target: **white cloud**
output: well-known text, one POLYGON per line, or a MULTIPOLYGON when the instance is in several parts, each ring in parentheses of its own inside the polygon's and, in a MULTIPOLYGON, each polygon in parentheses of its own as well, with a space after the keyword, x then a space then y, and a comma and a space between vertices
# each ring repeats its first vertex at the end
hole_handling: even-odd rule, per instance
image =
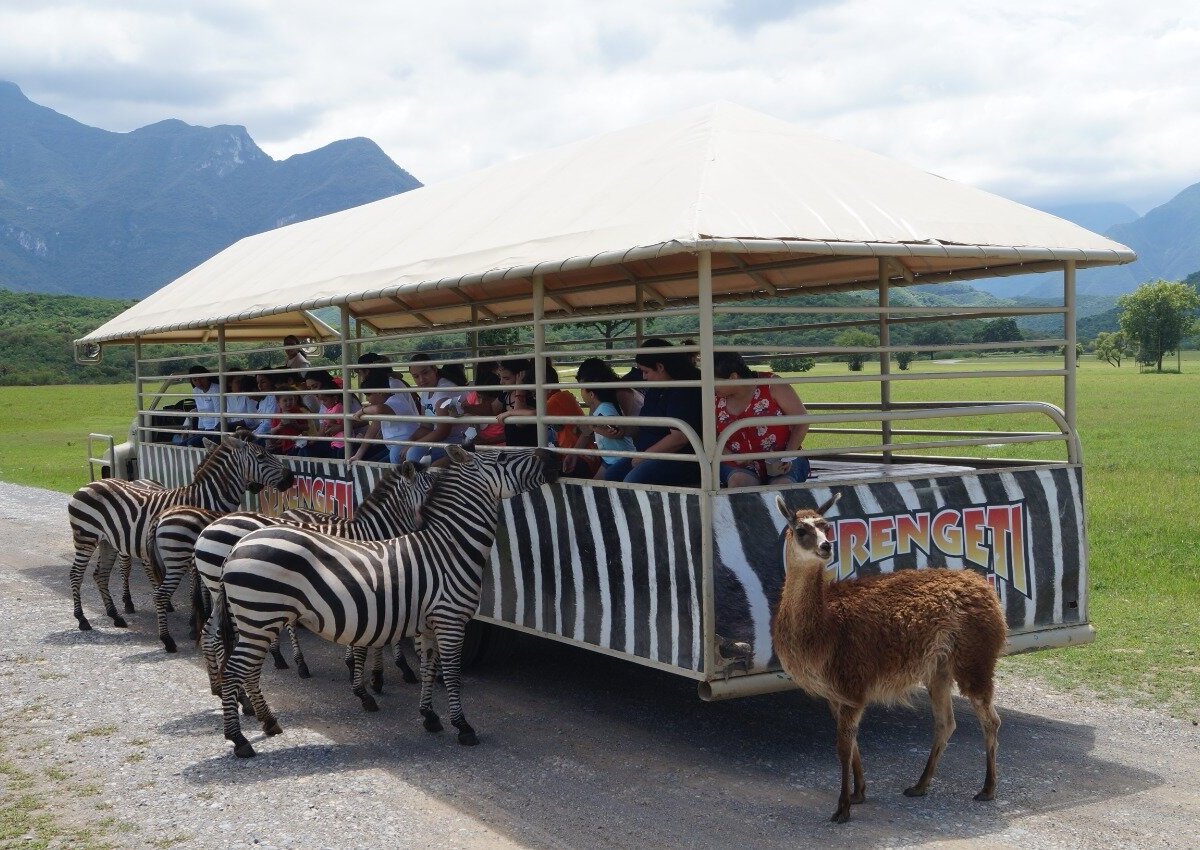
POLYGON ((335 7, 313 0, 204 0, 16 3, 0 0, 0 76, 18 83, 32 99, 94 126, 122 132, 172 116, 194 124, 243 123, 266 151, 279 159, 345 137, 371 136, 400 164, 426 183, 712 100, 731 100, 964 182, 1034 203, 1117 200, 1141 210, 1200 180, 1200 82, 1192 68, 1200 43, 1200 16, 1193 3, 1164 0, 1136 5, 1114 0, 976 0, 789 2, 785 0, 678 2, 546 0, 412 4, 367 0, 335 7))

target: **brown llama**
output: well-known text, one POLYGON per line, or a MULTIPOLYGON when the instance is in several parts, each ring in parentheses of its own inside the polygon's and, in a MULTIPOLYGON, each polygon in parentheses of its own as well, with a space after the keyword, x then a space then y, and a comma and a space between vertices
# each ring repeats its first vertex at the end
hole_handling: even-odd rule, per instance
POLYGON ((986 747, 986 773, 983 787, 974 800, 993 800, 997 778, 997 735, 1001 721, 993 706, 995 665, 1007 638, 1006 623, 996 593, 981 576, 971 571, 942 569, 910 570, 837 582, 827 581, 825 568, 831 558, 830 527, 824 515, 840 497, 836 495, 818 509, 790 510, 779 496, 776 504, 787 520, 785 583, 772 631, 775 650, 783 666, 796 683, 811 694, 827 699, 837 723, 837 749, 841 764, 841 791, 833 822, 849 821, 851 804, 864 802, 866 786, 857 737, 860 721, 869 702, 902 703, 921 683, 929 692, 934 719, 934 741, 926 766, 917 783, 903 792, 910 797, 924 796, 955 725, 951 693, 952 681, 969 700, 982 726, 986 747), (849 791, 852 770, 855 789, 849 791))

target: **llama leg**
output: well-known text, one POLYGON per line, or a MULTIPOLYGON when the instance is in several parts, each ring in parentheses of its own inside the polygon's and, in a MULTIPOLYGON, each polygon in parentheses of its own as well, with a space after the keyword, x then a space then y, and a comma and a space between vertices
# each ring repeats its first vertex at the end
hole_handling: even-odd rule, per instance
POLYGON ((420 713, 423 718, 423 726, 426 731, 433 733, 442 731, 443 727, 437 714, 433 711, 432 700, 435 664, 433 637, 418 636, 415 641, 415 646, 420 662, 421 676, 420 713))
POLYGON ((909 797, 917 797, 924 796, 947 744, 956 727, 954 716, 951 689, 951 678, 948 670, 938 669, 926 684, 929 693, 934 720, 934 739, 930 754, 923 772, 915 785, 904 790, 904 794, 909 797))
POLYGON ((395 659, 395 664, 401 671, 403 681, 410 684, 416 683, 419 681, 418 677, 406 660, 404 652, 404 645, 405 641, 401 640, 394 645, 395 659))
POLYGON ((113 621, 114 626, 121 628, 127 627, 127 623, 119 614, 110 592, 109 585, 111 574, 118 552, 109 544, 101 542, 99 547, 100 551, 93 577, 102 599, 106 613, 113 621))
POLYGON ((994 799, 997 776, 998 731, 1001 725, 1001 719, 995 710, 990 696, 986 698, 971 696, 970 700, 984 733, 986 753, 986 769, 984 787, 973 799, 980 801, 989 801, 994 799))
POLYGON ((310 678, 311 674, 303 655, 298 637, 297 631, 293 625, 286 626, 293 653, 293 660, 297 669, 297 675, 301 678, 310 678))
POLYGON ((845 823, 850 819, 851 791, 850 786, 853 758, 857 743, 857 736, 859 725, 865 706, 859 705, 840 705, 837 709, 837 749, 841 765, 841 787, 837 809, 831 818, 832 822, 845 823))
POLYGON ((98 547, 98 542, 96 538, 83 536, 77 533, 74 538, 75 555, 70 574, 70 578, 74 615, 77 620, 79 630, 86 631, 92 628, 83 612, 81 600, 81 588, 84 575, 93 555, 98 547))
POLYGON ((461 745, 472 746, 479 744, 476 732, 466 719, 461 704, 461 656, 465 635, 466 621, 445 623, 436 627, 435 636, 441 663, 443 681, 446 689, 451 723, 459 731, 458 740, 461 745))
POLYGON ((368 692, 364 684, 364 673, 369 647, 353 647, 354 661, 352 691, 360 700, 365 711, 374 712, 378 710, 378 704, 368 692))
MULTIPOLYGON (((850 800, 850 804, 859 804, 865 801, 866 785, 860 750, 856 740, 855 740, 852 754, 851 763, 854 784, 850 800)), ((832 704, 828 704, 836 725, 838 719, 838 710, 832 704)))

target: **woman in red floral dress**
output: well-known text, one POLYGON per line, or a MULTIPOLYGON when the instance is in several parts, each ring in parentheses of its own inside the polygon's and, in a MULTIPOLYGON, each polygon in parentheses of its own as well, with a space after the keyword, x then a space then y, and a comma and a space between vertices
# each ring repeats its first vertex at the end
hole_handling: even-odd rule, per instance
MULTIPOLYGON (((793 388, 786 384, 717 385, 716 392, 716 422, 718 435, 732 425, 748 418, 762 419, 761 424, 736 431, 726 445, 725 454, 746 454, 775 451, 787 451, 789 456, 774 460, 723 461, 721 469, 721 484, 725 487, 740 487, 805 481, 809 474, 810 462, 798 454, 808 430, 808 424, 771 424, 769 420, 774 417, 806 414, 807 410, 793 388)), ((769 373, 757 373, 750 369, 740 355, 729 351, 713 355, 716 381, 775 377, 769 373)))

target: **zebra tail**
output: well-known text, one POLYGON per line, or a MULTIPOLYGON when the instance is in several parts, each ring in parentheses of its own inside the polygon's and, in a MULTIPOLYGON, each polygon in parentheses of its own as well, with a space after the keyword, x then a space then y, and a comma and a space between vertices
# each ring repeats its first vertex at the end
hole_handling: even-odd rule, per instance
POLYGON ((148 559, 150 569, 153 574, 156 588, 162 584, 165 574, 162 564, 157 542, 156 529, 152 527, 152 531, 146 547, 149 558, 148 559))
POLYGON ((223 679, 225 674, 225 668, 237 643, 237 633, 231 616, 226 594, 221 593, 221 602, 220 634, 224 649, 221 673, 223 679))

